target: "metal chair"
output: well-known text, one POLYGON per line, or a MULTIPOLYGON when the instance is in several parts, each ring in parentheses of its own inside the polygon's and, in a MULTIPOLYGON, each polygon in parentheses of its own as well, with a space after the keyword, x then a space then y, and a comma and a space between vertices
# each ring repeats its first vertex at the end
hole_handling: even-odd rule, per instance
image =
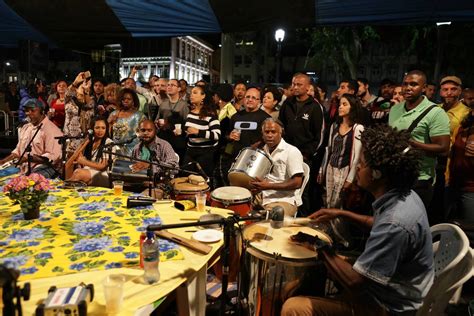
POLYGON ((450 300, 456 292, 473 274, 473 253, 469 245, 468 239, 464 232, 456 225, 444 223, 430 227, 433 239, 434 262, 435 276, 434 282, 425 298, 421 307, 417 312, 417 316, 432 315, 443 315, 446 308, 450 300))

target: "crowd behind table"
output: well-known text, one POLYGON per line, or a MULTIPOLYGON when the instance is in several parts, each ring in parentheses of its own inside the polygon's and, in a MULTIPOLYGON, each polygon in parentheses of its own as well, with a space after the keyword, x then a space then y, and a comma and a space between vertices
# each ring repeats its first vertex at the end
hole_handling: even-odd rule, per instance
MULTIPOLYGON (((462 79, 452 75, 442 78, 439 84, 431 83, 422 71, 412 70, 397 82, 386 79, 381 80, 378 95, 373 94, 366 78, 342 79, 336 91, 330 93, 322 81, 314 82, 304 73, 296 73, 284 86, 260 85, 247 85, 243 83, 211 85, 201 80, 192 87, 183 79, 150 77, 148 82, 137 83, 134 79, 137 71, 134 67, 129 77, 118 83, 108 83, 85 72, 80 72, 72 83, 62 80, 52 83, 49 95, 44 82, 38 81, 32 87, 19 89, 14 82, 9 85, 6 100, 9 113, 19 113, 21 122, 18 145, 0 164, 19 158, 35 132, 39 130, 32 144, 30 170, 54 179, 62 173, 62 149, 55 137, 68 136, 66 159, 74 169, 65 180, 81 181, 93 186, 110 186, 109 175, 117 154, 141 160, 129 163, 133 173, 150 169, 148 161, 158 161, 166 166, 152 166, 154 176, 165 180, 187 174, 173 169, 179 166, 209 179, 210 191, 230 185, 228 174, 242 150, 260 150, 272 160, 273 166, 267 175, 253 179, 248 187, 252 194, 252 210, 271 210, 277 205, 283 208, 287 216, 314 216, 314 212, 340 209, 372 219, 380 202, 372 190, 359 183, 364 146, 363 135, 370 135, 374 131, 388 135, 396 131, 406 130, 409 136, 403 152, 415 151, 421 154, 412 189, 431 225, 456 218, 470 221, 474 220, 474 88, 463 86, 462 79), (309 173, 305 174, 303 166, 309 166, 309 173), (441 102, 436 102, 436 88, 441 102), (305 182, 304 192, 298 191, 305 182)), ((372 179, 393 181, 390 168, 372 165, 379 155, 384 155, 383 142, 371 149, 372 161, 366 161, 373 168, 372 179)), ((376 303, 392 313, 398 308, 384 302, 384 298, 375 298, 376 303)), ((21 172, 28 172, 27 156, 23 156, 19 165, 21 172)), ((403 308, 410 311, 419 307, 417 302, 403 308)), ((381 286, 390 286, 384 281, 370 279, 381 286)), ((383 183, 388 193, 394 183, 383 183)), ((370 278, 358 267, 357 272, 365 278, 370 278)), ((143 182, 139 189, 145 190, 143 182)))

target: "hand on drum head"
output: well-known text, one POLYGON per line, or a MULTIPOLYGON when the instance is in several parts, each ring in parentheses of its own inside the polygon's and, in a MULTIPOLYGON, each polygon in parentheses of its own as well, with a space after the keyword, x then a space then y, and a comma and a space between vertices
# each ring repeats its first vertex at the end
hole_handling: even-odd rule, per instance
POLYGON ((340 216, 340 210, 338 209, 321 209, 308 216, 310 219, 314 219, 318 222, 324 222, 329 221, 336 218, 336 217, 340 216))
POLYGON ((262 190, 266 190, 271 188, 271 184, 268 180, 259 178, 260 177, 256 177, 256 180, 252 181, 250 181, 250 184, 256 189, 260 191, 262 190))

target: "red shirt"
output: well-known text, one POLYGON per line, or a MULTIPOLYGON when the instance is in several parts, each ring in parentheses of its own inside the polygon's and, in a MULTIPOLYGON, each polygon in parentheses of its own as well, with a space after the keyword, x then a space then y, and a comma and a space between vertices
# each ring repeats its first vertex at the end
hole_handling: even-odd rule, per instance
POLYGON ((54 115, 51 120, 52 122, 62 130, 64 125, 65 119, 65 103, 57 98, 53 100, 51 105, 51 109, 54 109, 54 115))

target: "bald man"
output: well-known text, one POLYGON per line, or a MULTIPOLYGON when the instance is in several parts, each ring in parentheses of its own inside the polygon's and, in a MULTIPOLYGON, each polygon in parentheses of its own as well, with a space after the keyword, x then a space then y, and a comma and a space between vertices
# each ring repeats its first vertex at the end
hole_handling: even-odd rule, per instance
POLYGON ((300 151, 296 147, 289 144, 282 139, 283 128, 279 123, 272 118, 268 118, 262 124, 262 130, 263 140, 265 144, 263 149, 271 158, 274 163, 272 170, 264 179, 258 178, 250 183, 255 189, 262 192, 262 205, 266 210, 271 211, 274 206, 281 206, 284 210, 285 216, 294 216, 298 208, 302 203, 300 195, 297 191, 301 186, 303 181, 303 157, 300 151))
POLYGON ((293 96, 286 99, 280 110, 279 119, 282 123, 285 130, 284 139, 290 144, 298 148, 302 154, 306 163, 310 166, 312 177, 311 175, 308 185, 305 190, 303 198, 304 202, 304 206, 300 210, 300 215, 309 215, 322 204, 321 195, 317 187, 316 180, 316 174, 319 169, 324 153, 323 142, 325 126, 324 117, 324 110, 323 106, 308 95, 308 89, 310 85, 310 77, 302 73, 296 73, 292 79, 292 84, 293 96))

